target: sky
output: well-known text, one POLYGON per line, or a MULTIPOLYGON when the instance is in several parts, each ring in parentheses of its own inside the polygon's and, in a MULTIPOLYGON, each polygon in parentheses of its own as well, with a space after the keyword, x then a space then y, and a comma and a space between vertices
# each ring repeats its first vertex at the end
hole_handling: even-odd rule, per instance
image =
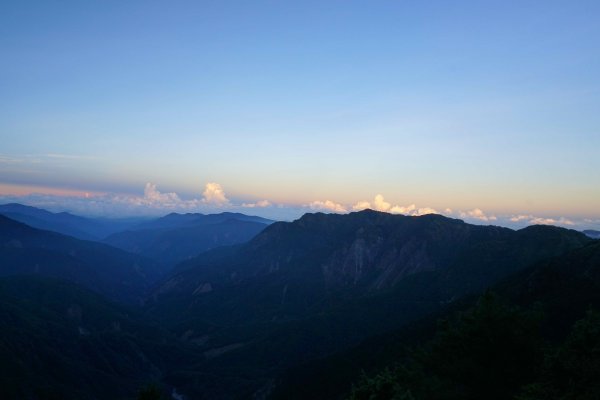
POLYGON ((600 228, 600 2, 596 1, 185 1, 24 1, 2 3, 0 18, 0 202, 14 201, 89 215, 154 215, 171 211, 204 212, 235 210, 281 219, 293 219, 308 211, 347 212, 367 207, 411 215, 436 212, 474 222, 514 226, 543 222, 578 228, 600 228))

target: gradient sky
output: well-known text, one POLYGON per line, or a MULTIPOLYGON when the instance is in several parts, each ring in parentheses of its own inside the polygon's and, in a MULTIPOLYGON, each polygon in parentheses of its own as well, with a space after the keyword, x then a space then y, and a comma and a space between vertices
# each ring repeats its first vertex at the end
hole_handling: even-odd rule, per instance
POLYGON ((493 223, 551 221, 581 227, 600 227, 600 1, 211 1, 25 1, 3 2, 0 13, 0 190, 3 199, 98 214, 137 213, 158 209, 249 208, 267 215, 294 217, 309 209, 350 211, 359 201, 389 211, 397 204, 406 213, 418 213, 418 208, 493 223))

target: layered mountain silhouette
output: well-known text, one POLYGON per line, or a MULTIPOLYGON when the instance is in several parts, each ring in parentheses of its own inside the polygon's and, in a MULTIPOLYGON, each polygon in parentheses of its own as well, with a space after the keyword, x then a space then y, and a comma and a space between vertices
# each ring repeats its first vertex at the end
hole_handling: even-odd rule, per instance
POLYGON ((134 398, 138 388, 152 381, 168 395, 175 389, 187 399, 306 398, 344 398, 362 370, 376 372, 403 356, 404 346, 434 337, 437 319, 472 306, 478 295, 490 288, 516 304, 527 306, 540 301, 548 309, 545 325, 549 337, 562 338, 589 305, 599 304, 600 267, 598 242, 577 231, 549 226, 531 226, 517 231, 495 226, 478 226, 438 215, 411 217, 367 210, 349 214, 307 214, 293 222, 275 222, 237 214, 173 214, 140 224, 109 239, 121 238, 136 254, 101 243, 87 241, 35 228, 0 215, 0 292, 0 321, 3 337, 0 347, 4 384, 0 386, 2 398, 134 398), (197 240, 207 231, 214 232, 209 251, 198 254, 197 240), (165 274, 165 262, 186 259, 165 274), (217 247, 235 238, 234 245, 217 247), (254 233, 244 231, 244 227, 253 227, 254 233), (15 367, 7 360, 18 360, 15 367))
POLYGON ((141 223, 139 218, 108 219, 104 218, 88 218, 75 215, 67 212, 53 213, 46 210, 16 203, 4 204, 0 206, 0 214, 33 227, 40 229, 53 231, 85 240, 99 240, 113 233, 124 230, 132 226, 141 223))
POLYGON ((600 239, 600 231, 594 230, 584 230, 583 233, 587 235, 589 237, 595 239, 600 239))
POLYGON ((142 300, 146 289, 163 273, 156 262, 101 243, 81 240, 54 232, 37 229, 0 215, 0 276, 29 274, 59 278, 78 283, 110 298, 130 302, 138 302, 142 300))
POLYGON ((233 220, 240 221, 262 223, 268 225, 275 221, 256 216, 252 216, 240 213, 226 212, 221 213, 213 214, 191 213, 182 214, 178 213, 171 213, 163 217, 143 222, 131 228, 131 230, 136 231, 151 229, 164 229, 190 227, 206 225, 213 225, 233 220))
POLYGON ((148 305, 149 312, 164 321, 178 334, 205 350, 206 360, 198 365, 198 373, 188 390, 197 396, 201 388, 213 387, 213 396, 233 386, 253 390, 268 390, 272 377, 287 367, 346 348, 370 336, 397 328, 438 310, 462 296, 480 292, 494 283, 535 263, 585 245, 591 240, 580 232, 549 226, 534 226, 517 231, 493 226, 476 226, 438 215, 410 217, 367 210, 346 215, 307 214, 293 223, 276 222, 246 244, 210 251, 177 266, 174 273, 156 288, 148 305), (243 381, 219 380, 214 376, 224 376, 232 369, 246 377, 243 381), (210 381, 202 378, 209 370, 213 374, 210 381))
POLYGON ((248 241, 274 221, 263 218, 236 213, 227 213, 205 215, 197 213, 179 214, 173 213, 164 217, 142 223, 126 231, 113 234, 106 238, 103 242, 133 253, 142 255, 168 265, 172 265, 195 256, 203 252, 217 247, 231 245, 248 241))
MULTIPOLYGON (((478 290, 540 259, 557 255, 586 243, 590 240, 580 232, 549 226, 533 226, 517 231, 494 226, 479 226, 433 214, 420 217, 410 217, 367 210, 346 215, 328 214, 307 214, 292 223, 280 222, 273 224, 246 244, 205 253, 176 267, 174 274, 155 293, 154 297, 166 304, 171 301, 193 303, 192 307, 199 307, 224 292, 229 299, 244 295, 240 289, 259 285, 262 296, 271 296, 276 305, 265 318, 301 316, 330 294, 373 295, 393 289, 408 279, 414 284, 426 275, 429 289, 436 292, 435 301, 450 301, 454 297, 478 290)), ((423 292, 413 293, 418 298, 423 292)), ((244 319, 252 315, 244 313, 244 319)))

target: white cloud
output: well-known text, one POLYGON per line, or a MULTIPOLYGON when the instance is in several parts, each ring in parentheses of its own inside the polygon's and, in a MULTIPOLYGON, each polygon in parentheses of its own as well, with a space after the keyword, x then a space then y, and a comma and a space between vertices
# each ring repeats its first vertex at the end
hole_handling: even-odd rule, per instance
MULTIPOLYGON (((382 195, 377 195, 373 201, 359 201, 351 207, 331 200, 317 201, 303 205, 273 204, 266 199, 253 202, 233 202, 228 199, 221 185, 211 182, 206 185, 203 194, 191 199, 185 199, 173 192, 161 192, 156 184, 149 182, 144 187, 143 194, 88 193, 57 193, 43 192, 24 194, 0 194, 0 203, 16 202, 46 209, 56 212, 67 211, 80 215, 97 216, 136 216, 163 215, 168 212, 213 212, 218 208, 243 212, 250 209, 262 212, 276 212, 279 218, 285 219, 296 218, 305 212, 307 208, 328 212, 345 213, 349 210, 361 210, 366 208, 385 209, 389 212, 415 216, 431 213, 437 213, 435 209, 427 207, 418 207, 414 204, 403 206, 389 204, 382 195)), ((456 210, 453 215, 470 220, 477 220, 486 222, 493 221, 497 224, 505 226, 540 224, 574 227, 578 229, 600 229, 600 219, 593 217, 571 219, 566 217, 550 216, 541 217, 529 214, 499 215, 488 215, 478 208, 467 211, 456 210)), ((453 213, 451 209, 444 209, 445 213, 453 213)))
POLYGON ((403 214, 413 216, 419 216, 429 214, 438 214, 437 210, 429 207, 417 208, 415 204, 412 204, 408 206, 395 206, 390 209, 390 212, 394 214, 403 214))
POLYGON ((220 206, 225 206, 230 204, 230 202, 227 198, 220 184, 212 182, 206 184, 203 194, 202 202, 207 205, 220 206))
POLYGON ((574 225, 574 222, 563 217, 557 218, 559 219, 547 218, 542 218, 536 217, 529 222, 533 224, 552 225, 574 225))
POLYGON ((366 209, 370 209, 371 207, 371 206, 370 202, 366 201, 360 201, 358 202, 351 208, 355 211, 360 211, 366 209))
POLYGON ((268 207, 272 205, 272 203, 267 200, 261 200, 254 203, 243 203, 241 206, 245 208, 263 208, 268 207))
POLYGON ((435 209, 427 207, 423 207, 425 208, 420 208, 412 212, 411 215, 420 216, 420 215, 433 214, 438 214, 438 213, 435 209))
POLYGON ((510 218, 510 222, 525 222, 530 224, 551 225, 566 225, 571 226, 576 224, 573 221, 563 217, 551 218, 542 217, 538 217, 531 215, 515 215, 510 218))
POLYGON ((334 202, 330 200, 324 201, 313 201, 307 206, 314 210, 324 210, 333 212, 338 213, 345 213, 347 212, 346 208, 342 205, 334 202))
POLYGON ((468 218, 475 219, 488 222, 489 221, 496 221, 497 217, 493 215, 486 215, 481 209, 477 208, 476 208, 469 211, 463 212, 462 210, 459 214, 461 218, 468 218))
POLYGON ((144 200, 150 203, 156 203, 166 205, 175 205, 180 204, 181 200, 177 194, 173 192, 167 193, 162 193, 158 190, 156 185, 151 183, 146 183, 144 190, 144 200))
POLYGON ((417 208, 415 204, 410 204, 412 205, 404 206, 400 206, 396 205, 390 209, 390 212, 394 214, 410 214, 415 211, 417 210, 417 208))
POLYGON ((414 204, 411 204, 407 206, 392 205, 391 203, 387 202, 382 194, 377 194, 372 202, 366 201, 359 201, 351 208, 355 211, 359 211, 367 208, 371 208, 378 211, 387 212, 394 214, 402 214, 416 216, 438 212, 434 209, 429 207, 419 208, 414 204))
POLYGON ((528 221, 535 218, 531 215, 515 215, 510 218, 510 221, 515 222, 528 221))
POLYGON ((373 203, 373 208, 378 211, 381 211, 386 212, 391 209, 391 205, 390 203, 385 201, 383 195, 379 194, 377 195, 376 195, 374 200, 373 203))
POLYGON ((149 182, 144 185, 143 195, 108 193, 104 194, 83 194, 78 196, 45 194, 13 195, 0 195, 0 201, 21 202, 25 204, 48 209, 52 211, 69 211, 86 215, 124 216, 147 215, 158 215, 168 212, 194 212, 205 211, 209 212, 215 208, 230 209, 253 207, 265 208, 272 204, 267 200, 262 200, 255 203, 232 204, 225 194, 220 184, 212 182, 206 184, 201 198, 183 199, 175 192, 161 192, 155 183, 149 182))
POLYGON ((366 201, 360 201, 355 204, 352 208, 354 211, 358 211, 363 210, 369 208, 377 211, 388 212, 392 207, 390 203, 385 201, 383 195, 377 194, 372 202, 366 201))

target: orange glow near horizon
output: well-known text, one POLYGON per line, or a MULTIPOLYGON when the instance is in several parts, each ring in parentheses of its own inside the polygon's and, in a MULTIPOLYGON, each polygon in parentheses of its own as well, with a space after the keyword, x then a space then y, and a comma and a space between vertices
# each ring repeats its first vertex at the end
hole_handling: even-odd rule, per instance
POLYGON ((0 195, 12 195, 21 196, 35 194, 43 194, 60 196, 81 197, 85 198, 103 195, 106 193, 98 192, 94 192, 71 189, 55 188, 43 186, 31 185, 21 185, 0 183, 0 195))

